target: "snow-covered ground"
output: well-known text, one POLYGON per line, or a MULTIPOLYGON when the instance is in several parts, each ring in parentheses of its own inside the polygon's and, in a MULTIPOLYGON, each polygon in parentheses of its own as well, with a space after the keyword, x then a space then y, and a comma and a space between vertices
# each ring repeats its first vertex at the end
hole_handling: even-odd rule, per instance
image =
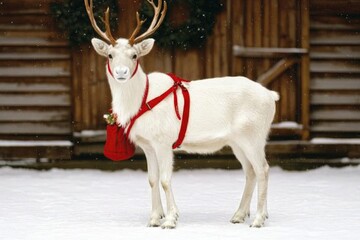
POLYGON ((176 240, 249 239, 253 240, 280 239, 318 239, 358 239, 360 232, 360 166, 337 169, 326 167, 306 172, 287 172, 278 168, 272 168, 270 174, 269 201, 269 217, 264 228, 258 229, 248 228, 257 204, 252 203, 252 217, 244 224, 233 225, 229 221, 238 206, 244 183, 244 176, 242 170, 185 170, 174 173, 173 183, 175 196, 180 212, 180 220, 176 230, 163 230, 159 228, 146 228, 150 210, 150 193, 145 172, 126 170, 112 172, 105 172, 94 170, 60 170, 40 171, 6 168, 0 168, 0 240, 29 239, 72 239, 81 240, 102 239, 106 240, 117 239, 125 240, 136 239, 176 240))

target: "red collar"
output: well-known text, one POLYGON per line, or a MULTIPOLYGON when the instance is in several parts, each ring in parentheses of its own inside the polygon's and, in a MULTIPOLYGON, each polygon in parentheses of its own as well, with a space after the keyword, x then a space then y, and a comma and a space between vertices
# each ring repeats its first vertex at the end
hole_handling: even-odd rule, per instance
MULTIPOLYGON (((107 60, 107 69, 112 77, 114 78, 110 65, 109 60, 107 60)), ((136 73, 138 69, 139 63, 139 61, 137 60, 135 68, 133 73, 130 78, 131 79, 136 73)))

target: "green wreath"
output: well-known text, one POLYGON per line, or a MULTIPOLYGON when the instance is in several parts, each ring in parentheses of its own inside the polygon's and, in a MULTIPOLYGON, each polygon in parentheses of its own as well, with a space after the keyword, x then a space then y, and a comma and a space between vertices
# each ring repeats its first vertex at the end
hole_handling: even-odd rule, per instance
MULTIPOLYGON (((223 6, 219 0, 167 0, 168 6, 168 10, 164 21, 157 31, 154 33, 153 37, 156 41, 157 45, 164 48, 180 48, 184 50, 192 48, 199 48, 203 47, 207 39, 212 33, 215 23, 217 14, 221 11, 223 6)), ((140 10, 140 15, 142 19, 149 19, 143 25, 144 32, 149 26, 154 13, 150 4, 146 1, 144 1, 140 10)))
MULTIPOLYGON (((56 22, 58 27, 66 33, 66 37, 69 41, 72 46, 77 46, 83 43, 89 43, 92 38, 97 35, 93 29, 90 22, 86 12, 85 6, 83 0, 55 0, 51 3, 50 8, 51 12, 56 22)), ((107 7, 109 7, 111 12, 110 15, 110 24, 112 30, 116 29, 118 5, 116 0, 94 0, 94 15, 100 28, 104 29, 104 25, 100 19, 104 17, 104 13, 107 7)))

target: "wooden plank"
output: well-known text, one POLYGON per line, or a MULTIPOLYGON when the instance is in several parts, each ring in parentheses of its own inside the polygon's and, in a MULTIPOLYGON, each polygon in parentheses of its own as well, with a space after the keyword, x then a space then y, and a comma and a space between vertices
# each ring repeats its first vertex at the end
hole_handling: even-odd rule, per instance
POLYGON ((228 52, 231 46, 232 45, 228 42, 233 40, 230 39, 231 36, 228 24, 229 18, 227 11, 223 11, 217 15, 214 28, 213 33, 207 40, 205 50, 204 48, 202 52, 199 48, 199 54, 203 54, 202 58, 204 62, 204 69, 205 77, 217 77, 229 75, 230 66, 229 59, 228 52))
MULTIPOLYGON (((360 59, 360 52, 338 52, 316 52, 312 51, 310 54, 310 58, 313 59, 330 59, 330 60, 334 59, 339 60, 339 59, 346 60, 356 60, 360 59)), ((360 46, 360 43, 359 44, 360 46)))
POLYGON ((360 26, 358 25, 352 25, 348 23, 338 23, 333 24, 329 22, 329 16, 326 16, 327 21, 326 23, 322 22, 317 22, 317 19, 313 17, 312 16, 310 28, 311 31, 320 30, 330 30, 335 31, 333 30, 340 31, 338 30, 346 31, 344 30, 355 31, 360 31, 360 26))
POLYGON ((71 102, 70 97, 68 93, 60 93, 46 94, 42 93, 34 94, 8 94, 0 93, 0 106, 64 106, 69 107, 71 106, 71 102))
POLYGON ((34 11, 49 12, 50 6, 51 1, 47 0, 42 0, 40 5, 39 2, 40 1, 28 0, 17 1, 13 1, 7 0, 9 1, 3 1, 2 3, 2 7, 0 8, 0 12, 2 15, 7 13, 8 12, 14 12, 25 9, 29 11, 34 11))
POLYGON ((88 67, 90 66, 90 57, 91 51, 89 48, 83 47, 82 50, 83 51, 82 58, 82 63, 84 67, 81 68, 81 74, 82 76, 80 80, 81 82, 81 92, 82 90, 81 98, 82 96, 81 101, 82 123, 82 127, 85 129, 89 129, 91 128, 90 121, 91 121, 90 116, 90 111, 91 105, 90 107, 89 101, 91 97, 89 89, 89 81, 90 83, 93 77, 93 73, 89 75, 88 67))
POLYGON ((93 73, 95 70, 97 66, 96 65, 96 58, 95 53, 94 55, 92 51, 89 51, 89 65, 91 72, 91 76, 87 80, 89 83, 89 94, 88 105, 92 107, 89 107, 89 115, 91 130, 95 126, 97 126, 98 118, 98 112, 99 108, 98 104, 99 104, 97 95, 99 92, 97 88, 98 79, 96 77, 93 73))
POLYGON ((270 46, 273 47, 279 47, 278 34, 279 34, 278 25, 279 27, 278 20, 279 16, 278 11, 278 0, 274 0, 272 1, 271 2, 270 9, 270 13, 271 25, 270 23, 271 28, 270 33, 271 33, 270 40, 270 46))
POLYGON ((287 11, 288 27, 288 31, 287 29, 288 35, 288 42, 289 46, 294 47, 298 46, 297 45, 297 37, 298 39, 297 32, 298 29, 297 24, 297 14, 299 11, 300 10, 296 8, 296 5, 297 1, 295 0, 289 0, 291 1, 287 1, 288 7, 287 11))
POLYGON ((269 47, 270 45, 270 20, 271 22, 270 15, 270 8, 271 2, 267 1, 263 1, 263 29, 262 46, 265 47, 269 47))
POLYGON ((257 82, 261 83, 262 85, 267 86, 285 71, 292 66, 297 62, 297 60, 292 58, 284 58, 279 61, 269 70, 265 73, 259 76, 257 80, 257 82))
POLYGON ((68 147, 64 146, 34 146, 26 147, 20 146, 22 147, 15 146, 1 147, 0 145, 0 158, 3 159, 10 159, 33 158, 39 159, 44 158, 56 160, 70 160, 72 156, 73 151, 71 146, 68 147))
POLYGON ((360 120, 360 110, 358 109, 327 109, 329 110, 323 109, 319 109, 321 110, 313 110, 311 113, 311 119, 314 120, 360 120))
POLYGON ((15 110, 0 110, 0 120, 1 122, 10 121, 12 122, 17 121, 33 121, 31 122, 37 121, 46 122, 57 121, 68 121, 71 119, 71 115, 70 111, 62 109, 50 110, 44 110, 46 109, 38 110, 30 110, 19 109, 15 110))
POLYGON ((73 63, 72 66, 73 67, 72 72, 72 86, 73 90, 72 101, 73 105, 72 107, 74 127, 74 131, 81 131, 81 93, 82 95, 81 86, 81 72, 80 70, 82 65, 81 58, 82 55, 80 51, 73 51, 72 54, 73 63))
POLYGON ((0 60, 68 60, 70 59, 70 55, 61 53, 60 54, 52 53, 40 53, 33 52, 29 53, 0 53, 0 60))
POLYGON ((259 48, 255 47, 242 47, 238 45, 234 45, 233 48, 233 52, 234 56, 247 57, 258 57, 262 58, 269 57, 282 57, 292 55, 296 56, 308 53, 307 49, 299 48, 269 48, 263 47, 259 48))
MULTIPOLYGON (((254 30, 255 32, 254 25, 254 18, 253 14, 254 2, 252 1, 246 1, 245 4, 246 10, 245 15, 246 13, 245 24, 245 46, 249 47, 253 47, 254 45, 254 30)), ((252 59, 246 59, 245 64, 245 76, 251 79, 255 79, 255 73, 254 60, 252 59)))
MULTIPOLYGON (((310 59, 308 54, 304 54, 301 58, 300 65, 301 95, 300 93, 301 99, 301 112, 300 110, 301 116, 301 123, 303 126, 302 140, 306 140, 310 138, 310 127, 309 129, 310 123, 310 91, 309 93, 310 85, 310 59)), ((300 47, 308 50, 309 53, 310 45, 310 38, 309 36, 310 20, 309 0, 302 0, 300 3, 300 19, 301 23, 300 24, 301 28, 300 32, 301 40, 300 47)))
POLYGON ((254 47, 260 47, 262 43, 261 33, 262 31, 262 5, 261 0, 253 0, 253 23, 254 21, 253 25, 254 31, 253 29, 254 35, 254 47))
POLYGON ((280 0, 279 3, 279 13, 278 11, 279 17, 279 46, 282 47, 288 47, 290 46, 289 41, 289 35, 288 31, 289 27, 288 28, 289 22, 287 18, 288 17, 287 10, 288 12, 287 5, 289 0, 280 0))
POLYGON ((350 56, 354 53, 356 58, 358 52, 360 52, 360 46, 331 46, 324 45, 326 46, 311 46, 311 53, 316 53, 314 54, 321 53, 335 53, 333 54, 339 53, 337 54, 348 55, 351 59, 352 57, 350 56))
POLYGON ((254 46, 253 45, 253 32, 254 28, 253 23, 254 23, 253 14, 253 1, 245 1, 246 13, 245 11, 246 16, 245 21, 245 46, 250 47, 254 46))
POLYGON ((342 35, 338 36, 333 36, 326 34, 327 35, 313 36, 311 38, 310 43, 313 45, 349 45, 347 46, 355 45, 359 45, 360 39, 360 37, 356 35, 350 35, 346 36, 342 35))
POLYGON ((70 122, 56 122, 38 123, 34 122, 34 123, 25 122, 23 123, 1 123, 0 126, 0 134, 45 134, 58 135, 71 134, 72 130, 71 127, 70 122))
MULTIPOLYGON (((272 78, 273 79, 278 78, 278 80, 280 87, 280 92, 279 92, 281 97, 280 106, 281 111, 280 112, 280 120, 283 121, 290 121, 289 117, 288 108, 290 96, 289 89, 289 82, 285 73, 286 70, 285 70, 281 72, 280 72, 272 78)), ((275 68, 271 68, 269 71, 269 75, 270 77, 268 78, 269 80, 271 76, 271 70, 275 69, 275 68)), ((273 66, 275 67, 277 65, 273 66)), ((264 80, 266 80, 265 77, 264 80)))
POLYGON ((344 14, 338 15, 332 15, 328 14, 322 15, 318 15, 312 14, 311 17, 311 22, 310 29, 313 30, 321 30, 340 31, 338 30, 347 31, 356 31, 360 30, 360 19, 357 14, 357 16, 344 14))
POLYGON ((312 61, 310 65, 310 71, 313 73, 360 73, 360 63, 355 62, 343 61, 337 61, 333 60, 331 61, 322 61, 318 60, 320 61, 312 61))
POLYGON ((0 46, 2 47, 6 46, 15 47, 25 47, 27 46, 32 47, 36 46, 37 47, 68 47, 68 43, 65 41, 59 40, 55 41, 51 41, 44 38, 28 38, 12 37, 9 37, 5 38, 0 38, 0 46))
POLYGON ((54 19, 50 14, 42 14, 40 11, 39 13, 19 14, 12 14, 0 15, 0 23, 3 24, 25 24, 30 22, 33 24, 39 25, 43 24, 44 25, 49 26, 53 25, 54 19))
MULTIPOLYGON (((276 48, 280 47, 279 46, 279 0, 272 0, 270 6, 269 12, 270 24, 270 43, 269 47, 276 48)), ((277 122, 281 121, 280 114, 281 116, 281 110, 280 105, 283 100, 280 97, 280 101, 276 102, 276 110, 275 117, 274 121, 277 122)), ((271 85, 271 89, 275 91, 280 92, 280 82, 278 81, 274 81, 271 85)), ((276 62, 271 60, 268 64, 269 66, 275 64, 276 62)))
POLYGON ((339 14, 347 13, 347 15, 354 14, 358 14, 359 12, 360 6, 360 2, 355 0, 338 0, 334 1, 322 0, 319 0, 315 1, 309 1, 311 2, 310 6, 312 14, 326 15, 339 14))
POLYGON ((359 133, 360 131, 360 121, 352 122, 347 122, 349 121, 345 122, 314 122, 311 127, 311 131, 318 132, 355 132, 359 133))
POLYGON ((298 68, 294 67, 293 67, 288 70, 287 71, 286 81, 288 81, 288 94, 289 94, 287 107, 288 109, 288 113, 287 120, 296 122, 300 121, 298 112, 299 104, 298 100, 299 98, 298 85, 299 87, 298 81, 298 77, 297 72, 298 74, 298 68))
POLYGON ((38 67, 0 67, 0 76, 1 78, 14 77, 69 77, 70 73, 62 68, 58 67, 42 67, 44 68, 38 67))
MULTIPOLYGON (((231 12, 231 20, 232 28, 231 26, 232 36, 232 41, 233 45, 236 44, 240 46, 245 46, 245 33, 244 35, 245 29, 244 25, 245 19, 245 0, 240 0, 238 1, 232 1, 229 3, 231 7, 230 6, 231 12)), ((244 66, 244 60, 241 58, 232 57, 231 60, 232 60, 231 65, 232 63, 232 70, 231 74, 236 76, 237 75, 245 75, 244 66)))
POLYGON ((311 94, 311 104, 314 105, 360 105, 360 94, 342 94, 320 93, 316 92, 311 94))
POLYGON ((103 114, 108 112, 111 107, 112 98, 108 81, 106 76, 105 67, 100 67, 105 65, 105 59, 97 56, 96 61, 96 78, 98 81, 97 88, 100 93, 100 97, 97 93, 98 99, 98 109, 97 113, 99 114, 97 118, 96 126, 97 127, 92 129, 106 129, 106 124, 103 118, 103 114))
POLYGON ((314 90, 360 90, 360 79, 352 78, 320 78, 316 77, 318 78, 312 78, 311 81, 311 89, 314 90))
POLYGON ((0 82, 0 92, 65 92, 70 91, 70 86, 66 83, 27 83, 11 82, 13 83, 5 82, 0 82))
MULTIPOLYGON (((263 1, 264 12, 263 19, 263 30, 262 45, 265 49, 266 48, 270 47, 270 20, 271 22, 270 15, 270 6, 271 2, 269 1, 263 1)), ((268 70, 270 67, 270 60, 266 58, 266 59, 263 60, 263 69, 268 70)))

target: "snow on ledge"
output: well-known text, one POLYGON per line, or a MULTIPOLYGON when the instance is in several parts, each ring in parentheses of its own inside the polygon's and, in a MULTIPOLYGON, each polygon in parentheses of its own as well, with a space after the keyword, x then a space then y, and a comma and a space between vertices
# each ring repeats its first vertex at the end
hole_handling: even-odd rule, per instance
POLYGON ((358 138, 349 139, 343 138, 314 138, 310 140, 310 143, 315 144, 360 144, 360 139, 358 138))
POLYGON ((20 147, 26 147, 45 146, 47 147, 52 146, 60 146, 69 147, 73 146, 73 143, 70 141, 56 141, 52 140, 46 141, 45 140, 41 141, 35 141, 31 140, 25 141, 27 140, 22 141, 14 140, 0 140, 0 147, 15 147, 13 146, 20 147))
POLYGON ((285 121, 281 122, 272 124, 272 128, 277 128, 277 129, 281 128, 294 129, 302 129, 302 125, 295 122, 289 121, 285 121))
POLYGON ((99 136, 106 135, 106 131, 104 130, 84 130, 80 132, 75 132, 74 135, 74 137, 94 137, 99 136))
POLYGON ((356 158, 352 158, 344 157, 345 158, 341 158, 340 161, 342 163, 346 164, 351 163, 355 163, 360 164, 360 159, 356 158))

